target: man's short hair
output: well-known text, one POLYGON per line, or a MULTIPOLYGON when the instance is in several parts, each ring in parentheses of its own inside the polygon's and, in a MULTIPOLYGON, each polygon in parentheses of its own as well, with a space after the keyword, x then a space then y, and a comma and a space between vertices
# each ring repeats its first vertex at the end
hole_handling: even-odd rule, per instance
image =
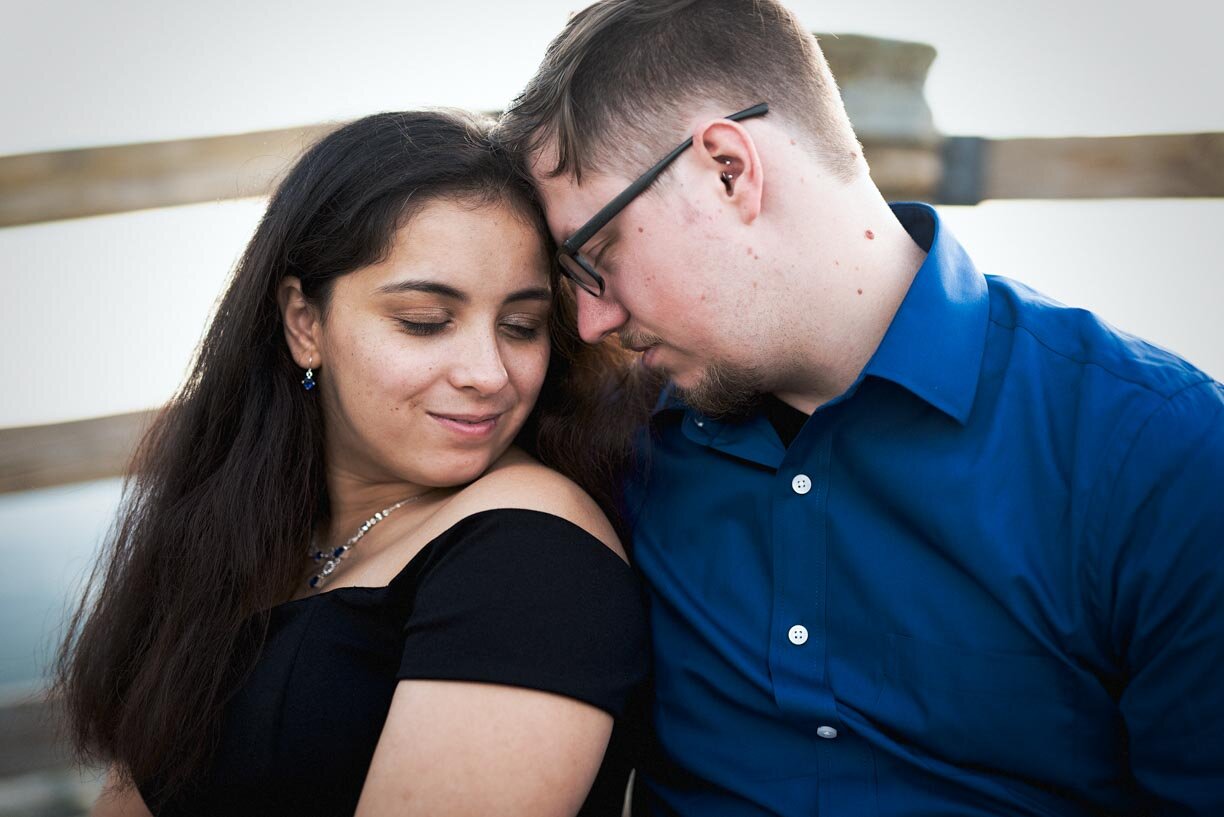
POLYGON ((774 0, 600 0, 572 17, 549 47, 538 72, 502 117, 501 138, 521 157, 530 157, 547 147, 555 151, 556 163, 545 175, 571 174, 580 182, 583 172, 606 172, 629 161, 644 169, 670 150, 681 137, 674 129, 698 106, 714 101, 728 113, 768 101, 771 119, 781 119, 795 126, 804 146, 837 177, 848 181, 859 173, 859 147, 828 65, 815 39, 787 9, 774 0))

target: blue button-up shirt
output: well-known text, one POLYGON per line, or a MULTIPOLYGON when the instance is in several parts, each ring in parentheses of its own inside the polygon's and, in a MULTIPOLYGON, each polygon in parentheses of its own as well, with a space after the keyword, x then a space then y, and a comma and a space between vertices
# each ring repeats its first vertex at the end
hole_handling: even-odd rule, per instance
POLYGON ((653 719, 659 757, 640 772, 656 815, 935 815, 1224 814, 1224 386, 1171 354, 1111 328, 1088 312, 1062 307, 1016 282, 981 275, 929 206, 897 205, 894 213, 928 254, 878 350, 849 391, 818 409, 786 449, 764 416, 718 422, 672 401, 655 414, 647 470, 628 486, 636 560, 649 585, 656 674, 653 719))

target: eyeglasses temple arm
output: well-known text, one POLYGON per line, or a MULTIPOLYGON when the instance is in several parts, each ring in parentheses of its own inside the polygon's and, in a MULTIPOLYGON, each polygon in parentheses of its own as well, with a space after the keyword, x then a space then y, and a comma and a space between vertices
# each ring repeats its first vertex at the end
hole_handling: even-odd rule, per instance
MULTIPOLYGON (((631 201, 652 184, 667 166, 693 144, 691 136, 643 174, 593 216, 582 228, 563 243, 562 248, 571 253, 575 253, 631 201)), ((734 121, 760 116, 768 112, 768 102, 759 104, 722 118, 734 121)))

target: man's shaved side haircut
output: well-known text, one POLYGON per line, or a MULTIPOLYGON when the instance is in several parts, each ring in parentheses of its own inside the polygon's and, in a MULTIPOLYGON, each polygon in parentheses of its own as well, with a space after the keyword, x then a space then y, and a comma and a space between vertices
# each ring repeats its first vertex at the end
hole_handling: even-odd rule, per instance
POLYGON ((555 152, 555 164, 545 175, 572 175, 579 182, 584 172, 620 171, 625 177, 644 169, 670 150, 684 135, 676 130, 697 106, 715 102, 728 114, 760 102, 770 103, 770 118, 793 124, 798 140, 838 178, 849 181, 861 171, 859 146, 826 61, 817 44, 789 10, 773 0, 601 0, 575 15, 550 45, 536 75, 503 116, 500 137, 519 157, 528 158, 547 148, 555 152))

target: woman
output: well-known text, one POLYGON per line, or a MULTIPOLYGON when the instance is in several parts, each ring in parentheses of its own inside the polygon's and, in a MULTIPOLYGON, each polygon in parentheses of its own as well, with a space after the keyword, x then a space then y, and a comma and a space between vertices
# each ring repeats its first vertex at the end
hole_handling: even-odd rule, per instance
MULTIPOLYGON (((95 814, 575 814, 592 788, 617 714, 644 670, 644 625, 635 583, 609 519, 578 485, 524 453, 524 446, 603 497, 622 435, 611 429, 604 446, 580 433, 599 409, 581 397, 598 393, 587 380, 619 370, 612 349, 584 352, 574 338, 572 313, 552 277, 547 234, 531 195, 490 141, 486 125, 454 114, 410 113, 370 116, 328 135, 298 162, 273 197, 199 349, 191 375, 144 442, 107 558, 100 562, 62 650, 58 683, 79 748, 112 764, 110 782, 95 814)), ((582 813, 618 812, 623 780, 597 786, 582 813)))

